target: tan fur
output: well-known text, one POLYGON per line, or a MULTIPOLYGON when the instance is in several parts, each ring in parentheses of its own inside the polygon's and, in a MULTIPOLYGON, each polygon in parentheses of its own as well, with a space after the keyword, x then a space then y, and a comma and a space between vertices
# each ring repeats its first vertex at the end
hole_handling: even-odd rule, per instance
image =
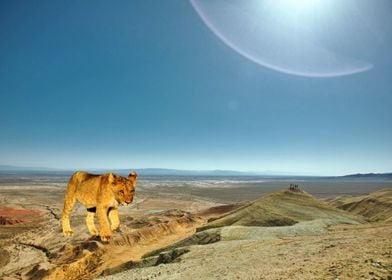
MULTIPOLYGON (((77 172, 72 175, 69 181, 64 203, 64 208, 62 214, 62 229, 65 236, 69 236, 73 234, 70 224, 70 214, 76 201, 82 203, 87 209, 91 209, 95 208, 98 217, 98 221, 100 226, 100 230, 99 234, 102 241, 107 241, 111 236, 113 231, 119 228, 120 223, 117 209, 119 205, 125 205, 130 204, 133 200, 137 179, 137 175, 134 171, 126 178, 120 176, 112 173, 101 175, 95 175, 84 172, 77 172), (109 226, 108 215, 110 222, 109 226)), ((94 223, 95 212, 88 212, 86 219, 86 223, 90 234, 97 236, 98 232, 94 223)))

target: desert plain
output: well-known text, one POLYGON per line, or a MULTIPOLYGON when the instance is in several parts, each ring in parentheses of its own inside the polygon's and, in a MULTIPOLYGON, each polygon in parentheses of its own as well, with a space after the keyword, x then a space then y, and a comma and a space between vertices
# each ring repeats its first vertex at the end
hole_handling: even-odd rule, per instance
POLYGON ((140 176, 132 206, 120 207, 121 228, 107 244, 89 235, 85 223, 86 208, 77 203, 70 219, 75 234, 71 237, 63 237, 60 226, 60 219, 69 173, 47 173, 17 172, 0 174, 0 279, 270 279, 392 279, 392 180, 349 180, 306 178, 281 178, 140 176), (290 188, 290 184, 296 184, 298 188, 290 188))

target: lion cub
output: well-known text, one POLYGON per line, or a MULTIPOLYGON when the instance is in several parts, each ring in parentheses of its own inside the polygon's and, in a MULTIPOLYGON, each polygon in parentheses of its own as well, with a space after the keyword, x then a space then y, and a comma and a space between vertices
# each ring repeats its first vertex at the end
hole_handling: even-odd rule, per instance
POLYGON ((65 236, 69 236, 73 234, 70 224, 70 214, 75 202, 78 201, 84 205, 87 209, 87 213, 86 222, 89 232, 94 236, 100 235, 101 241, 106 241, 111 238, 112 232, 118 229, 120 224, 118 213, 118 205, 129 205, 133 200, 138 175, 134 172, 130 173, 127 178, 111 173, 100 175, 95 175, 84 172, 77 172, 72 175, 69 181, 64 203, 61 221, 62 225, 62 229, 65 236), (94 221, 95 212, 97 213, 100 230, 99 235, 95 226, 94 221), (110 221, 109 226, 108 216, 110 221))

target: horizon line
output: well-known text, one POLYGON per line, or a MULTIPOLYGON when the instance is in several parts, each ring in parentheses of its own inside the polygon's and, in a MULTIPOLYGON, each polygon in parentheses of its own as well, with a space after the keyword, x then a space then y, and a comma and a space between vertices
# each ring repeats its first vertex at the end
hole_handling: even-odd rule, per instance
POLYGON ((101 171, 105 170, 109 171, 124 170, 163 170, 183 172, 193 172, 197 173, 208 172, 213 172, 240 173, 237 175, 252 176, 281 176, 316 177, 340 177, 354 175, 379 175, 392 174, 392 172, 362 172, 342 173, 341 175, 321 174, 314 174, 310 173, 306 174, 298 172, 286 171, 279 171, 267 170, 263 171, 245 170, 221 169, 183 169, 163 167, 136 167, 132 168, 126 167, 116 167, 112 168, 100 167, 82 167, 72 168, 68 167, 60 168, 53 167, 35 166, 24 166, 8 164, 0 164, 0 171, 18 171, 14 170, 1 169, 1 167, 6 168, 13 168, 18 169, 21 171, 72 171, 76 170, 97 171, 101 171))

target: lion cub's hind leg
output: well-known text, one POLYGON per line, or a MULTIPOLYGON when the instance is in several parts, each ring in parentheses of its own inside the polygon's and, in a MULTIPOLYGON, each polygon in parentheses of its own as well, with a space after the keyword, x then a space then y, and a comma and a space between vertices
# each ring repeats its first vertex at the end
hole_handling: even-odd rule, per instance
POLYGON ((77 183, 74 175, 69 182, 64 202, 64 206, 61 219, 62 229, 64 236, 70 236, 74 233, 73 232, 70 225, 70 215, 73 207, 76 201, 75 193, 76 189, 76 185, 77 183))
POLYGON ((72 210, 73 206, 75 202, 75 199, 73 199, 69 201, 66 201, 64 207, 62 215, 61 224, 62 222, 62 229, 64 236, 70 236, 74 233, 73 232, 70 225, 70 214, 72 210))
POLYGON ((86 224, 89 231, 92 236, 98 236, 99 234, 98 230, 96 229, 94 221, 95 213, 96 212, 92 212, 88 211, 87 213, 86 220, 86 224))
POLYGON ((111 230, 114 231, 118 230, 120 225, 120 222, 118 214, 118 209, 113 208, 109 210, 109 218, 111 225, 111 230))

